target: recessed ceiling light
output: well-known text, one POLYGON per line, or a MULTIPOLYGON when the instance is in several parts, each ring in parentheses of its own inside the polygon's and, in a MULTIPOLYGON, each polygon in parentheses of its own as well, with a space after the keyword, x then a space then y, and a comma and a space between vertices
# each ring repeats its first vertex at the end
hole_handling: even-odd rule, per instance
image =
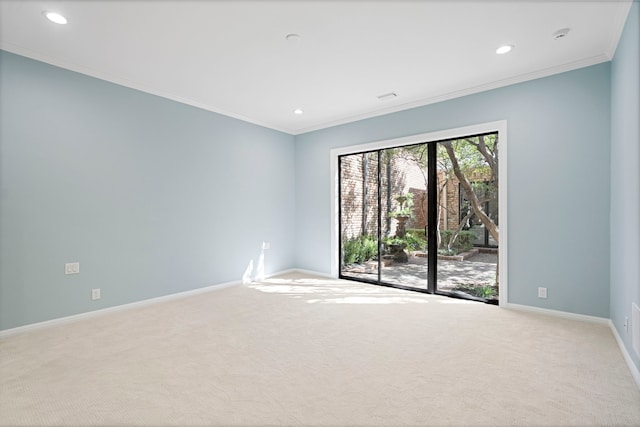
POLYGON ((298 42, 301 38, 302 37, 298 34, 292 33, 285 35, 285 39, 290 42, 298 42))
POLYGON ((511 45, 502 45, 504 46, 500 46, 496 51, 496 54, 504 54, 510 52, 513 48, 515 46, 511 45))
POLYGON ((304 113, 304 111, 303 110, 298 108, 298 109, 293 110, 293 113, 297 115, 300 115, 304 113))
POLYGON ((62 15, 58 13, 54 12, 43 11, 44 16, 49 20, 55 23, 60 24, 62 25, 67 24, 67 19, 62 15))

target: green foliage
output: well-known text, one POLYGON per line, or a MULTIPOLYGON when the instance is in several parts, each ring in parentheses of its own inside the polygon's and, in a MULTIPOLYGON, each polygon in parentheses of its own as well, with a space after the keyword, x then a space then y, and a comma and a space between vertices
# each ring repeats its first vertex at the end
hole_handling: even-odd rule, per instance
MULTIPOLYGON (((468 250, 473 247, 473 242, 476 237, 475 232, 467 230, 462 230, 458 235, 458 236, 453 244, 451 249, 454 249, 458 252, 463 252, 468 250)), ((441 246, 445 248, 451 237, 454 234, 455 230, 440 230, 441 238, 441 246)))
POLYGON ((401 216, 405 216, 412 217, 414 203, 413 198, 413 193, 408 192, 406 193, 398 194, 394 195, 397 205, 395 210, 389 213, 389 217, 394 218, 401 216))
POLYGON ((383 244, 387 246, 394 245, 406 244, 406 242, 403 238, 397 237, 386 237, 384 238, 383 239, 383 244))
POLYGON ((488 299, 497 299, 498 295, 498 290, 497 286, 493 285, 483 284, 476 284, 466 283, 454 286, 453 290, 461 291, 471 295, 488 299))
POLYGON ((409 251, 415 251, 424 250, 426 245, 426 239, 422 237, 425 233, 423 232, 419 235, 412 232, 407 232, 404 237, 387 237, 383 239, 383 243, 388 246, 394 244, 404 244, 409 251))
POLYGON ((448 256, 453 256, 458 254, 458 250, 454 248, 448 249, 444 248, 442 249, 438 249, 438 254, 448 256))
POLYGON ((497 193, 498 189, 494 181, 487 181, 483 180, 481 181, 475 181, 471 182, 472 187, 473 191, 479 199, 487 198, 490 199, 497 199, 497 193))
POLYGON ((425 228, 412 228, 410 229, 406 229, 406 232, 409 233, 413 234, 418 237, 422 238, 426 240, 425 228))
MULTIPOLYGON (((440 230, 441 244, 441 246, 446 246, 454 231, 452 230, 440 230)), ((455 243, 454 246, 455 248, 455 243)))
POLYGON ((344 251, 343 260, 344 264, 362 263, 377 257, 378 249, 377 237, 370 235, 365 235, 350 239, 343 242, 343 253, 344 251))
POLYGON ((426 245, 426 240, 419 235, 414 234, 409 232, 407 232, 404 237, 405 242, 406 240, 407 247, 411 250, 424 250, 426 245))
MULTIPOLYGON (((479 169, 488 168, 486 161, 480 152, 476 147, 479 142, 479 136, 473 136, 475 137, 464 138, 452 141, 452 146, 461 167, 466 176, 471 171, 479 171, 479 169)), ((495 157, 497 156, 496 148, 497 144, 497 134, 492 134, 490 135, 485 135, 484 140, 487 151, 495 157)))
POLYGON ((480 296, 484 298, 491 298, 497 296, 497 291, 495 287, 493 286, 480 286, 476 288, 478 293, 478 296, 480 296))
POLYGON ((471 249, 473 246, 473 242, 476 238, 476 234, 472 231, 464 230, 459 233, 459 234, 456 240, 460 248, 464 251, 471 249))

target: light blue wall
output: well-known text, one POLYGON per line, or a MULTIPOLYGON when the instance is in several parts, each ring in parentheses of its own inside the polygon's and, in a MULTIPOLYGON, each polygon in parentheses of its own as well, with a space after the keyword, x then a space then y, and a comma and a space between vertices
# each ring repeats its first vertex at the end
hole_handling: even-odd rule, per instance
POLYGON ((252 258, 257 263, 263 239, 272 242, 266 257, 266 273, 294 267, 294 136, 278 132, 0 51, 1 195, 0 226, 0 330, 239 279, 252 258), (80 275, 63 275, 65 262, 80 262, 80 275), (102 300, 90 301, 90 289, 101 288, 102 300))
POLYGON ((505 119, 508 127, 509 301, 514 303, 595 316, 609 317, 609 237, 610 63, 599 65, 422 107, 308 133, 296 137, 296 266, 330 274, 331 207, 330 202, 330 152, 332 148, 354 145, 505 119), (537 298, 538 286, 547 286, 549 298, 545 300, 537 298))
MULTIPOLYGON (((610 290, 609 213, 610 178, 617 179, 610 166, 611 64, 603 64, 419 108, 343 125, 294 137, 3 52, 0 56, 1 183, 0 330, 22 325, 239 279, 250 259, 257 260, 262 240, 272 241, 267 257, 267 273, 295 267, 330 273, 330 149, 504 119, 508 122, 509 150, 509 302, 608 318, 610 290), (74 261, 81 262, 81 275, 64 276, 63 264, 74 261), (89 297, 91 288, 102 288, 103 299, 93 302, 89 297), (547 301, 535 297, 538 285, 550 289, 547 301)), ((623 288, 611 289, 611 310, 618 310, 617 296, 623 288)), ((623 263, 629 271, 634 261, 623 263)))
POLYGON ((612 62, 612 104, 611 115, 612 119, 611 140, 611 305, 610 309, 611 319, 623 341, 636 366, 640 369, 640 360, 635 354, 632 348, 630 333, 624 332, 624 317, 631 319, 631 303, 634 302, 640 306, 640 5, 635 1, 627 19, 626 25, 612 62))

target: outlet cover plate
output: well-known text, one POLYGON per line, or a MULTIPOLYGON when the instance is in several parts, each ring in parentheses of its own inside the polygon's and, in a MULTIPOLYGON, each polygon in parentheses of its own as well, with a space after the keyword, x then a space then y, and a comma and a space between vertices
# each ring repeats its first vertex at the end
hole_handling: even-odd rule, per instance
POLYGON ((80 266, 79 262, 73 262, 71 263, 66 263, 65 266, 65 270, 64 270, 66 275, 73 274, 79 274, 80 270, 80 266))
POLYGON ((543 287, 538 287, 538 297, 541 298, 546 299, 547 297, 547 288, 543 287))
POLYGON ((93 300, 97 300, 101 298, 101 293, 99 288, 97 289, 92 289, 91 294, 91 299, 93 300))

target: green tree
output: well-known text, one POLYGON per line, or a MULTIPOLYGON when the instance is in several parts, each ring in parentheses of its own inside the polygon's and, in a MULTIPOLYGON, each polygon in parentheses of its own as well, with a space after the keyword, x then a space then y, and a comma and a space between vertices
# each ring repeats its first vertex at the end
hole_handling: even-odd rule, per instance
MULTIPOLYGON (((444 243, 447 249, 451 249, 459 235, 465 228, 474 214, 485 227, 495 241, 499 242, 499 228, 496 222, 485 210, 485 203, 489 201, 497 201, 498 178, 498 134, 488 134, 451 140, 438 143, 437 148, 437 164, 439 180, 438 185, 437 229, 438 247, 443 243, 440 225, 443 209, 451 209, 445 205, 443 194, 448 183, 454 179, 459 182, 469 201, 468 206, 462 206, 463 212, 452 211, 460 216, 457 227, 444 243)), ((398 148, 395 154, 417 165, 422 175, 427 189, 427 144, 398 148)), ((418 205, 423 210, 423 202, 418 205)), ((499 274, 496 270, 496 282, 499 274)))
MULTIPOLYGON (((497 198, 498 178, 498 137, 496 133, 491 135, 482 135, 470 138, 447 141, 441 143, 445 150, 451 163, 452 170, 466 194, 473 212, 483 224, 495 241, 499 241, 499 227, 484 210, 484 202, 486 198, 474 191, 474 186, 468 176, 474 173, 481 176, 489 176, 489 180, 492 184, 492 191, 487 191, 486 186, 481 193, 489 194, 490 198, 497 198)), ((480 185, 475 188, 482 188, 480 185)))
MULTIPOLYGON (((497 201, 497 191, 499 183, 498 164, 498 134, 482 135, 474 137, 448 141, 441 143, 445 150, 451 163, 452 170, 466 194, 473 213, 482 223, 495 241, 499 243, 499 227, 494 221, 484 210, 484 201, 474 190, 472 182, 469 178, 469 174, 487 172, 490 176, 489 182, 493 183, 491 192, 484 189, 483 193, 488 194, 497 201), (468 156, 461 153, 474 153, 468 156), (470 152, 472 146, 475 151, 470 152), (489 168, 483 172, 482 168, 489 168)), ((496 266, 496 284, 499 284, 499 261, 496 266)))

